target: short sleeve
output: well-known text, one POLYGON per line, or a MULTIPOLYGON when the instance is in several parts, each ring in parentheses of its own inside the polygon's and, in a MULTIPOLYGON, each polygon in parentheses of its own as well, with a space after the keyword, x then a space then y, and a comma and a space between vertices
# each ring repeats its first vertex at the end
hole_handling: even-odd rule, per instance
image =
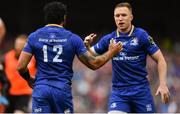
POLYGON ((77 35, 73 35, 72 37, 72 41, 76 55, 78 56, 88 51, 87 50, 87 49, 84 44, 82 39, 78 36, 77 35))
POLYGON ((155 52, 159 50, 159 48, 156 44, 151 36, 146 32, 145 31, 142 35, 142 41, 144 45, 145 49, 146 52, 150 55, 154 54, 155 52))
POLYGON ((33 54, 32 43, 33 45, 33 35, 29 35, 28 39, 23 49, 24 52, 27 52, 33 54))
POLYGON ((108 49, 109 43, 109 37, 107 36, 105 36, 101 38, 98 43, 93 46, 94 49, 97 54, 101 54, 105 53, 108 49))

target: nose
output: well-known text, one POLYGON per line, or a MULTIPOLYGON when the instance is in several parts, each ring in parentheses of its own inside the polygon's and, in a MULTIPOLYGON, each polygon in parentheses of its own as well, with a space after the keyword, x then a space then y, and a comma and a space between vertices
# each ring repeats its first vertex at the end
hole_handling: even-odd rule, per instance
POLYGON ((119 16, 118 18, 121 22, 123 20, 122 16, 119 16))
POLYGON ((117 16, 118 19, 121 20, 122 20, 122 15, 117 16))

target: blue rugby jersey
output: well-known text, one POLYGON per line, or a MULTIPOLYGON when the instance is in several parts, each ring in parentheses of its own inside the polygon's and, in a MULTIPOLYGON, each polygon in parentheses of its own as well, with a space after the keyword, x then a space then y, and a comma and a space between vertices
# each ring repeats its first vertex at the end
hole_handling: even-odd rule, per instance
POLYGON ((40 29, 39 29, 31 34, 30 35, 23 51, 30 53, 34 55, 37 62, 37 71, 35 79, 35 84, 33 85, 43 84, 52 86, 60 88, 63 88, 68 85, 71 85, 71 80, 73 76, 72 64, 75 55, 79 55, 86 52, 87 50, 81 38, 67 30, 62 27, 55 24, 50 24, 40 29))
POLYGON ((147 76, 146 63, 146 57, 148 54, 151 55, 155 53, 159 48, 154 42, 151 36, 149 36, 147 32, 141 28, 135 28, 133 25, 132 28, 130 32, 126 34, 118 33, 120 32, 115 31, 111 33, 106 35, 102 38, 101 38, 99 42, 93 46, 94 49, 97 54, 102 54, 108 50, 108 48, 111 38, 114 38, 116 42, 121 41, 123 44, 123 50, 118 54, 112 58, 112 69, 113 67, 112 80, 113 88, 127 87, 130 86, 139 86, 144 84, 148 84, 147 76))

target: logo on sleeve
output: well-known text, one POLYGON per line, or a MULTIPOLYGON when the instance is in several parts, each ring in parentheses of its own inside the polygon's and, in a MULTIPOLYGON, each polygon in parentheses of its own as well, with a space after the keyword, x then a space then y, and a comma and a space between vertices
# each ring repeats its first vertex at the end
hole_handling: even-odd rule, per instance
POLYGON ((148 38, 151 45, 155 45, 155 43, 152 37, 150 35, 148 38))

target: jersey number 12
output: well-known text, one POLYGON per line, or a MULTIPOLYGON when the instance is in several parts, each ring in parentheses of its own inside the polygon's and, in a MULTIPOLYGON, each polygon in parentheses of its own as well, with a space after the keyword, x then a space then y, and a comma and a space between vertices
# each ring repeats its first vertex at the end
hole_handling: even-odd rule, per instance
MULTIPOLYGON (((56 54, 54 58, 53 57, 53 62, 62 62, 62 58, 61 60, 59 57, 62 53, 63 50, 62 45, 54 45, 53 48, 53 52, 56 52, 56 54)), ((44 45, 42 51, 43 49, 44 62, 48 62, 48 50, 47 52, 48 48, 47 50, 48 46, 46 45, 44 45)))

